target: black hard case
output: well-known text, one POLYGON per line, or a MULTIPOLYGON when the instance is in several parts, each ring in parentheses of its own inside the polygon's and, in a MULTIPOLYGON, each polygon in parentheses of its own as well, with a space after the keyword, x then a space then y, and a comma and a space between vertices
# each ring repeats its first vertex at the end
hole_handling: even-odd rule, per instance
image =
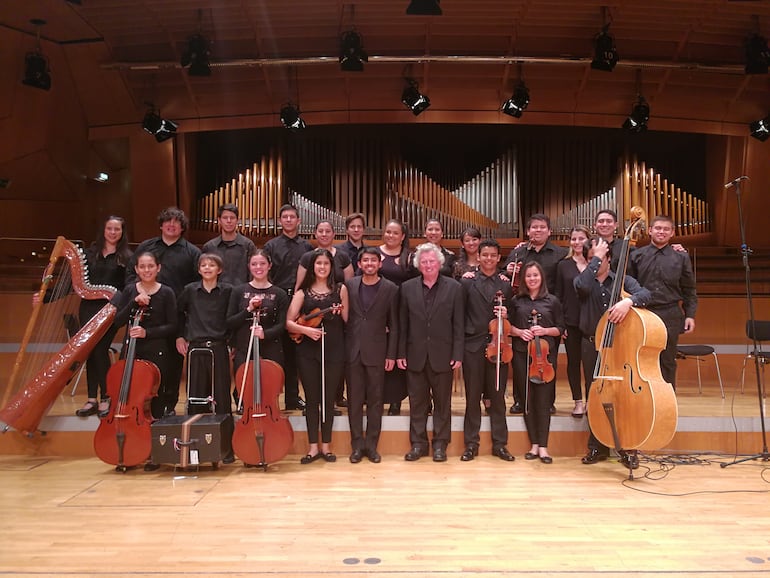
POLYGON ((151 427, 152 437, 152 462, 158 464, 168 463, 178 465, 195 466, 190 459, 183 460, 182 453, 185 447, 198 451, 198 462, 201 464, 209 462, 216 466, 231 450, 231 443, 234 424, 232 416, 223 414, 201 414, 194 416, 168 416, 154 422, 151 427), (192 418, 198 418, 189 428, 189 440, 182 439, 183 424, 192 418))

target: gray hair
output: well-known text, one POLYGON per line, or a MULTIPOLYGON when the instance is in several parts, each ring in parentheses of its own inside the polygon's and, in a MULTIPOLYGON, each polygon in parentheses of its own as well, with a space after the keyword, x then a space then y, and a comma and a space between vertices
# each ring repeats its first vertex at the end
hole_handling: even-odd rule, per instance
POLYGON ((415 252, 413 258, 413 265, 415 268, 419 268, 419 260, 422 254, 432 250, 435 253, 441 267, 445 262, 445 257, 440 248, 435 244, 426 242, 421 244, 416 247, 415 252))

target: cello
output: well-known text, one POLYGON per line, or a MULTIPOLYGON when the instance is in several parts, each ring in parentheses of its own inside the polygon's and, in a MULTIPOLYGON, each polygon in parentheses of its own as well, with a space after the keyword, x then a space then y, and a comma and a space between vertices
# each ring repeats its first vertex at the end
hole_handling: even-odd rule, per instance
POLYGON ((259 307, 254 313, 248 353, 246 361, 236 372, 236 383, 241 383, 239 399, 243 410, 241 419, 236 422, 232 438, 233 451, 244 463, 247 467, 262 467, 266 472, 268 464, 284 459, 293 446, 294 434, 290 421, 279 412, 278 398, 284 385, 284 372, 281 366, 272 360, 260 359, 259 338, 254 335, 256 328, 259 324, 259 307), (251 384, 250 388, 245 387, 247 383, 251 384))
MULTIPOLYGON (((630 472, 638 466, 637 450, 655 450, 664 447, 674 437, 678 415, 677 402, 672 386, 662 378, 658 354, 666 347, 667 333, 663 321, 653 313, 644 309, 631 308, 623 321, 619 323, 610 322, 608 310, 601 316, 595 333, 598 355, 587 405, 590 427, 596 438, 606 446, 615 448, 621 455, 630 472)), ((623 289, 631 238, 644 222, 644 210, 634 206, 631 210, 632 221, 625 232, 610 301, 610 307, 629 295, 623 289)))
MULTIPOLYGON (((111 366, 107 375, 107 393, 110 398, 117 401, 111 405, 108 415, 100 420, 93 442, 95 453, 105 463, 116 466, 116 471, 124 472, 129 468, 140 464, 150 457, 152 446, 151 424, 153 420, 150 410, 151 399, 156 396, 160 382, 160 372, 157 366, 148 360, 136 360, 136 338, 129 337, 126 357, 111 366)), ((136 312, 130 328, 137 328, 146 313, 146 306, 141 306, 136 312)))

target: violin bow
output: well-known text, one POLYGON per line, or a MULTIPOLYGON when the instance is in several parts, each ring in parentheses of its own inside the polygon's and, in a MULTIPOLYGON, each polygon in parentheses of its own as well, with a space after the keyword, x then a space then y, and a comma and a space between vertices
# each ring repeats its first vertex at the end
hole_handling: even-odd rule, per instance
MULTIPOLYGON (((497 316, 497 345, 496 368, 496 391, 500 392, 500 376, 502 347, 501 341, 502 339, 502 316, 501 309, 498 309, 497 316)), ((502 306, 502 294, 499 290, 496 295, 496 299, 498 306, 502 306)))
POLYGON ((322 323, 320 327, 321 331, 321 393, 322 415, 322 423, 326 423, 326 401, 327 403, 325 392, 326 379, 325 372, 325 331, 322 323))

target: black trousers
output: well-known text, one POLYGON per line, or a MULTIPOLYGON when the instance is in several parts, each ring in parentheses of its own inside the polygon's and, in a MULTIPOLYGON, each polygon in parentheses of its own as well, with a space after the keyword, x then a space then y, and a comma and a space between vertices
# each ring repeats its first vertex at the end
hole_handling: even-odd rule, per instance
MULTIPOLYGON (((567 326, 567 334, 564 343, 567 359, 567 375, 573 401, 583 400, 583 388, 581 384, 581 380, 585 372, 581 372, 582 352, 582 343, 583 335, 578 326, 567 326)), ((590 380, 586 379, 585 382, 586 399, 590 380)))
POLYGON ((383 396, 385 377, 384 363, 378 366, 362 365, 360 355, 347 364, 348 414, 352 450, 376 451, 381 432, 383 409, 383 396), (366 403, 366 429, 365 434, 363 426, 364 403, 366 403))
MULTIPOLYGON (((582 361, 587 385, 586 388, 586 400, 588 397, 593 377, 594 367, 599 354, 595 348, 595 344, 592 340, 593 336, 585 336, 582 340, 581 348, 582 352, 582 361)), ((597 440, 590 428, 590 420, 589 422, 589 436, 587 444, 588 450, 596 450, 604 455, 608 455, 609 451, 607 447, 597 440)))
POLYGON ((212 397, 213 388, 213 402, 203 402, 193 403, 188 398, 187 413, 191 415, 201 413, 231 414, 230 387, 231 381, 229 352, 225 342, 211 342, 209 346, 204 343, 190 342, 187 358, 189 378, 187 389, 189 397, 201 400, 212 397))
POLYGON ((345 367, 344 362, 327 360, 325 366, 325 385, 324 389, 325 401, 322 409, 322 373, 320 360, 314 357, 301 354, 297 356, 299 375, 302 382, 305 395, 306 406, 305 410, 308 440, 310 444, 318 443, 319 421, 321 432, 321 442, 326 443, 331 442, 334 414, 335 394, 339 383, 343 376, 345 367), (323 412, 323 420, 321 420, 321 412, 323 412))
MULTIPOLYGON (((515 351, 513 361, 514 381, 523 384, 523 395, 520 402, 524 411, 524 418, 531 444, 547 448, 550 429, 551 414, 550 410, 555 394, 555 379, 547 383, 530 383, 527 389, 527 383, 529 379, 528 372, 527 356, 526 352, 515 351)), ((549 361, 554 364, 551 358, 557 355, 552 349, 549 353, 549 361)))
POLYGON ((435 372, 427 361, 422 371, 414 371, 407 369, 407 387, 410 406, 410 441, 412 446, 427 450, 428 445, 427 426, 428 413, 432 400, 433 408, 433 449, 445 449, 451 440, 451 394, 453 371, 435 372))
POLYGON ((465 350, 463 365, 466 399, 466 406, 464 422, 464 441, 466 446, 478 446, 480 442, 480 430, 482 415, 480 402, 482 398, 489 400, 490 404, 488 411, 490 417, 491 435, 494 449, 506 446, 508 442, 508 431, 506 419, 506 411, 504 398, 508 372, 508 364, 500 363, 500 390, 497 389, 496 370, 496 364, 488 361, 483 348, 475 352, 465 350))
POLYGON ((169 341, 164 338, 150 340, 144 339, 137 340, 137 358, 152 362, 159 368, 161 380, 157 396, 151 400, 151 412, 154 418, 162 418, 166 408, 174 408, 176 401, 169 405, 172 394, 167 392, 175 392, 178 399, 179 381, 181 370, 181 363, 178 372, 175 364, 178 357, 183 362, 184 358, 177 353, 175 349, 173 351, 169 349, 169 341))
MULTIPOLYGON (((111 364, 109 352, 118 328, 112 324, 103 337, 97 342, 89 356, 86 363, 87 390, 88 398, 97 398, 97 394, 102 400, 107 397, 106 377, 111 364)), ((106 302, 101 300, 96 301, 82 300, 79 309, 79 320, 82 327, 100 310, 105 306, 106 302)))
POLYGON ((283 332, 282 337, 284 380, 285 404, 287 407, 296 406, 299 398, 297 346, 297 345, 290 337, 288 332, 283 332))
POLYGON ((660 352, 660 363, 662 376, 666 382, 670 383, 675 391, 676 387, 676 368, 677 370, 676 355, 678 342, 678 338, 684 327, 684 315, 678 305, 659 310, 651 310, 665 323, 667 334, 667 339, 666 348, 660 352))

